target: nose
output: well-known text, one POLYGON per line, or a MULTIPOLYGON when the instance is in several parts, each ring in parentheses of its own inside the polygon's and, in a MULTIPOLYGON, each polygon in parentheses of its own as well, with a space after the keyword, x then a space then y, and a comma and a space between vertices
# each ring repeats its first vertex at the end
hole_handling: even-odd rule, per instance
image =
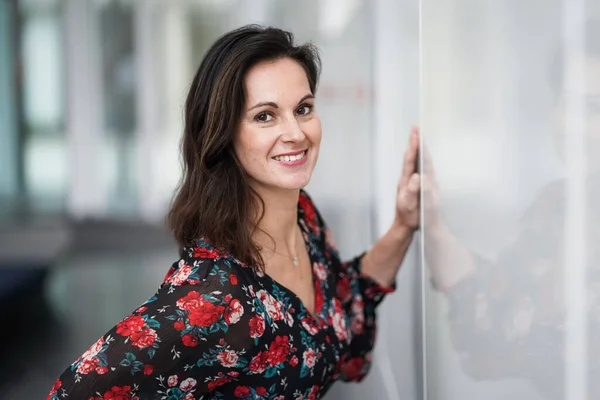
POLYGON ((287 118, 285 122, 282 126, 282 130, 281 137, 283 141, 296 142, 304 140, 305 135, 298 121, 294 118, 287 118))

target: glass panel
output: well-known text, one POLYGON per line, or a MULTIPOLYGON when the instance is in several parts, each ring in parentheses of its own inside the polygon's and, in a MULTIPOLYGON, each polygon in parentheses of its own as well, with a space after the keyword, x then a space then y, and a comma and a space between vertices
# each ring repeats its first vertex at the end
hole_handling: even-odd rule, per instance
POLYGON ((589 20, 594 10, 582 1, 481 2, 462 0, 443 2, 422 0, 423 103, 422 130, 427 153, 423 155, 424 193, 424 254, 433 285, 426 285, 426 364, 428 400, 469 398, 502 399, 591 399, 600 397, 598 353, 600 281, 594 257, 596 251, 598 199, 598 100, 600 93, 600 25, 589 20))

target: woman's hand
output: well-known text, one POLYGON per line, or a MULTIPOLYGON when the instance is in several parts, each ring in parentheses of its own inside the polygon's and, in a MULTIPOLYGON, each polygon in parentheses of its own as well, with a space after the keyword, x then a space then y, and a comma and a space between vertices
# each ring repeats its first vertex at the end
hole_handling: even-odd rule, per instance
POLYGON ((419 131, 417 127, 413 127, 409 136, 409 141, 404 156, 402 173, 398 183, 396 205, 396 214, 394 224, 399 227, 415 230, 419 228, 420 224, 420 176, 418 172, 418 160, 420 139, 419 135, 419 131))
POLYGON ((425 148, 421 153, 423 160, 423 172, 419 173, 420 133, 418 127, 414 127, 411 131, 409 138, 409 142, 404 155, 403 167, 401 176, 398 183, 396 206, 396 214, 394 226, 404 229, 416 230, 420 228, 423 222, 420 219, 421 188, 423 191, 423 199, 425 207, 424 223, 430 228, 438 224, 437 201, 437 191, 435 190, 434 173, 430 157, 425 148))

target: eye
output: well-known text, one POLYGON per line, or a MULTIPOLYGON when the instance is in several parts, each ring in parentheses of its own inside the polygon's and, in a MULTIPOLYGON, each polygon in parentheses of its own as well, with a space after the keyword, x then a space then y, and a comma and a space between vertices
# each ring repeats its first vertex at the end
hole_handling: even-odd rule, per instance
POLYGON ((304 104, 306 105, 303 105, 297 109, 297 113, 300 115, 307 115, 311 113, 313 108, 313 106, 309 104, 304 104))
POLYGON ((256 114, 255 120, 261 123, 271 122, 269 121, 271 121, 273 117, 270 113, 266 112, 262 112, 257 115, 256 114))

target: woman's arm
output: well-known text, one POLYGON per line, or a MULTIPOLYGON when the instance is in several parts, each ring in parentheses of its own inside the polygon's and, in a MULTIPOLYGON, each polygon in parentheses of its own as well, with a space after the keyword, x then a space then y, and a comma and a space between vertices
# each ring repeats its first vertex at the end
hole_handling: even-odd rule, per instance
POLYGON ((253 356, 254 342, 251 336, 249 321, 253 314, 252 300, 237 277, 234 264, 225 259, 195 258, 194 249, 190 249, 173 274, 152 298, 120 322, 93 345, 68 368, 60 376, 48 396, 49 400, 68 399, 134 398, 146 399, 155 398, 183 398, 189 392, 196 396, 208 393, 229 382, 234 382, 242 375, 248 373, 248 366, 253 356))
POLYGON ((391 287, 394 283, 399 269, 402 264, 413 238, 414 231, 410 228, 395 222, 387 232, 373 246, 362 258, 361 262, 363 266, 361 273, 368 276, 383 287, 391 287))

